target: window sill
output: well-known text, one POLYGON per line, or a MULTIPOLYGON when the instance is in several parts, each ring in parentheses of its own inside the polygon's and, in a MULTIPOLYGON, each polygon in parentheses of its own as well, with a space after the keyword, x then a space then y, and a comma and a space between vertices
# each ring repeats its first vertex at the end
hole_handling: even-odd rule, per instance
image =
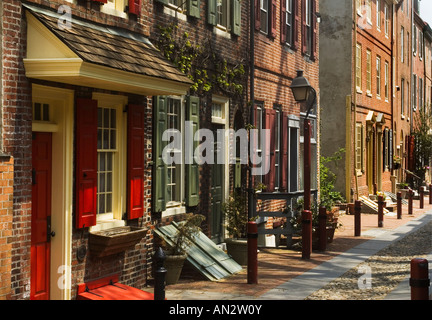
POLYGON ((164 6, 163 13, 176 18, 183 21, 187 21, 187 17, 185 13, 180 9, 179 9, 175 6, 169 4, 164 6))
POLYGON ((179 203, 177 205, 173 205, 169 207, 167 206, 166 210, 162 212, 162 217, 166 217, 179 214, 183 214, 186 213, 186 207, 179 203))
POLYGON ((230 30, 222 26, 218 26, 220 25, 213 27, 213 33, 218 36, 225 37, 223 38, 231 39, 231 35, 230 30))
POLYGON ((103 13, 119 17, 124 18, 128 18, 128 14, 124 12, 122 12, 113 8, 107 7, 104 5, 102 5, 100 11, 103 13))
POLYGON ((111 219, 108 219, 104 220, 99 220, 95 226, 90 227, 90 232, 94 232, 101 231, 113 228, 125 226, 125 221, 123 220, 111 219))

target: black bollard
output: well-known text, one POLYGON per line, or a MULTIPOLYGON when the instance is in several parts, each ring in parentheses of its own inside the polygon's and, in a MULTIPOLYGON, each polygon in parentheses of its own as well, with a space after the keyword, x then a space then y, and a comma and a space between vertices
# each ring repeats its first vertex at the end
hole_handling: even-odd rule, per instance
POLYGON ((355 222, 355 236, 360 236, 361 234, 361 201, 357 200, 355 202, 354 210, 355 218, 354 216, 355 222))
POLYGON ((156 252, 154 258, 155 258, 156 266, 155 274, 154 295, 154 300, 165 300, 165 279, 167 271, 164 267, 164 262, 166 258, 166 257, 161 247, 159 247, 156 252))
POLYGON ((411 189, 409 189, 408 194, 408 214, 411 215, 413 214, 413 195, 414 197, 413 190, 411 189))
POLYGON ((402 219, 402 192, 397 192, 397 219, 402 219))

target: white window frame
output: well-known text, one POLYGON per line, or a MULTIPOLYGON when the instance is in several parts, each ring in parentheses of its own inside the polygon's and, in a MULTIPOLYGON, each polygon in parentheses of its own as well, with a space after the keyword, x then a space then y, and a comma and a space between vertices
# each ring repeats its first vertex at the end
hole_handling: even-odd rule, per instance
POLYGON ((128 17, 127 13, 125 12, 126 2, 128 0, 107 0, 107 3, 103 4, 100 8, 101 12, 112 15, 124 18, 128 17))
POLYGON ((385 61, 385 70, 384 74, 385 78, 384 80, 385 88, 384 86, 385 92, 385 101, 388 102, 389 100, 390 89, 389 85, 389 62, 387 61, 385 61))
POLYGON ((356 88, 358 92, 361 92, 362 82, 362 72, 361 68, 362 56, 362 48, 361 44, 357 43, 356 48, 356 88))
POLYGON ((371 50, 367 49, 366 62, 367 67, 366 72, 367 73, 366 80, 366 90, 368 95, 371 95, 372 89, 372 54, 371 50))
POLYGON ((270 33, 269 32, 269 12, 270 0, 260 0, 260 31, 266 34, 270 33))
MULTIPOLYGON (((91 230, 104 229, 116 226, 121 226, 125 225, 125 221, 123 219, 123 213, 126 212, 126 182, 124 178, 127 173, 127 152, 126 148, 127 144, 127 113, 123 112, 128 100, 127 97, 119 95, 113 95, 94 92, 92 98, 98 101, 98 108, 111 108, 116 110, 116 148, 113 152, 112 187, 112 212, 108 213, 97 214, 97 225, 91 230)), ((103 151, 98 148, 98 160, 99 158, 99 152, 103 151)), ((99 162, 98 164, 98 180, 99 178, 99 162)), ((97 199, 99 204, 99 196, 97 199)))
POLYGON ((376 0, 376 18, 377 30, 380 31, 381 29, 381 2, 380 0, 376 0))
POLYGON ((381 59, 378 55, 376 58, 376 88, 377 98, 380 98, 381 96, 381 59))

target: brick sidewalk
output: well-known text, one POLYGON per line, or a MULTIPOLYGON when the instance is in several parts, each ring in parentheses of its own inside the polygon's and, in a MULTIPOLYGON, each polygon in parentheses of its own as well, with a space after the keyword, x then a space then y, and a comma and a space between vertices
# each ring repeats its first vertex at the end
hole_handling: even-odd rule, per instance
MULTIPOLYGON (((166 287, 167 297, 170 290, 177 291, 197 290, 211 294, 212 292, 225 293, 228 295, 239 295, 252 296, 257 298, 269 290, 276 287, 334 257, 372 238, 367 236, 354 237, 354 215, 343 215, 338 218, 342 225, 340 228, 336 230, 333 242, 328 244, 326 252, 313 251, 310 260, 303 260, 301 257, 301 252, 287 249, 283 247, 279 248, 261 248, 258 257, 258 284, 247 284, 247 266, 245 266, 241 272, 226 279, 216 282, 208 281, 196 271, 186 267, 178 283, 174 285, 169 285, 166 287)), ((432 205, 429 205, 429 199, 425 196, 424 205, 424 209, 419 209, 419 200, 413 200, 413 214, 408 216, 408 205, 403 205, 402 219, 397 219, 396 211, 394 215, 385 215, 383 227, 378 229, 378 219, 377 214, 370 214, 362 213, 361 218, 361 230, 362 234, 367 231, 376 230, 392 230, 411 221, 412 219, 420 216, 432 209, 432 205)))

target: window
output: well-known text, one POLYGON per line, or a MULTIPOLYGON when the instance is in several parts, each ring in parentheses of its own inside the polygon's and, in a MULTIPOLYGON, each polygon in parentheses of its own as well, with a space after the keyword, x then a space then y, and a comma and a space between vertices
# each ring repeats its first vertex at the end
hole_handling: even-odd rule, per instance
POLYGON ((423 78, 420 78, 419 76, 419 110, 421 111, 423 107, 423 78))
POLYGON ((356 2, 357 14, 361 15, 361 11, 362 1, 360 0, 356 0, 356 2))
POLYGON ((371 83, 372 79, 371 70, 372 66, 371 65, 372 61, 371 63, 372 56, 371 58, 371 51, 369 50, 367 50, 367 61, 366 59, 367 65, 367 77, 366 81, 367 87, 366 85, 367 91, 367 93, 370 94, 372 90, 372 86, 371 83))
POLYGON ((385 65, 385 83, 384 81, 385 89, 385 100, 388 101, 389 99, 389 64, 386 60, 385 65))
POLYGON ((413 44, 412 42, 413 48, 413 52, 415 56, 417 52, 417 26, 414 26, 413 31, 413 44))
POLYGON ((106 214, 110 214, 112 219, 113 209, 113 187, 116 183, 115 179, 114 168, 115 163, 118 163, 119 152, 118 154, 117 121, 117 112, 116 108, 98 107, 97 149, 98 153, 98 169, 97 173, 98 177, 97 194, 97 211, 98 215, 106 214))
POLYGON ((357 44, 356 49, 356 86, 357 90, 361 91, 361 80, 362 82, 361 73, 361 66, 362 56, 361 58, 362 53, 362 49, 360 44, 357 44))
POLYGON ((197 206, 199 202, 199 160, 194 158, 194 153, 200 143, 193 138, 199 129, 199 111, 200 101, 198 97, 188 96, 184 104, 181 97, 158 96, 154 98, 154 110, 153 114, 154 128, 153 160, 154 158, 153 173, 153 210, 168 215, 185 212, 185 206, 197 206), (185 138, 188 138, 188 144, 186 144, 185 138))
POLYGON ((378 56, 377 55, 376 62, 376 84, 377 96, 380 97, 381 95, 381 58, 378 56))
POLYGON ((175 7, 176 7, 177 10, 185 11, 186 9, 186 1, 182 0, 168 0, 168 3, 175 7))
POLYGON ((419 57, 421 61, 423 57, 424 44, 423 43, 423 32, 419 30, 419 49, 418 47, 419 57))
POLYGON ((230 11, 229 4, 230 0, 217 0, 217 24, 227 29, 230 27, 230 11))
POLYGON ((268 33, 269 19, 269 0, 260 0, 260 30, 265 33, 267 34, 268 33))
POLYGON ((366 16, 368 23, 372 24, 372 0, 366 0, 366 16))
POLYGON ((101 7, 101 12, 103 12, 109 14, 123 17, 127 17, 127 15, 125 12, 125 8, 127 4, 128 0, 107 0, 101 7))
POLYGON ((388 38, 389 33, 390 23, 390 18, 389 7, 387 3, 384 4, 384 8, 385 26, 385 34, 388 38))
POLYGON ((401 94, 401 114, 403 118, 405 111, 405 79, 402 78, 401 81, 401 86, 400 90, 401 94))
POLYGON ((288 170, 288 184, 289 182, 288 191, 290 192, 294 192, 299 190, 299 123, 298 119, 289 119, 289 128, 288 135, 289 133, 288 142, 289 140, 288 153, 289 151, 288 158, 289 163, 288 170))
POLYGON ((313 10, 312 3, 313 0, 307 0, 303 3, 305 3, 305 28, 306 36, 305 34, 306 40, 306 53, 310 55, 311 55, 312 51, 312 32, 313 34, 312 25, 312 20, 314 19, 313 14, 314 14, 313 10))
POLYGON ((364 157, 363 152, 364 147, 363 146, 364 134, 363 129, 364 131, 364 128, 361 122, 357 122, 356 125, 356 130, 355 134, 356 144, 355 149, 356 147, 356 152, 355 167, 358 175, 361 175, 364 170, 364 166, 363 157, 364 157))
POLYGON ((50 122, 50 109, 49 104, 43 103, 34 103, 33 106, 33 120, 38 121, 50 122))
POLYGON ((289 46, 293 46, 293 37, 294 39, 293 31, 294 33, 293 25, 294 21, 293 20, 293 0, 283 0, 281 1, 285 1, 286 6, 285 17, 285 23, 284 27, 286 28, 286 37, 285 41, 289 46))
POLYGON ((401 29, 400 40, 401 59, 402 64, 404 61, 404 28, 402 25, 401 29))
POLYGON ((380 30, 381 28, 381 4, 380 0, 376 0, 376 19, 377 29, 380 30))
POLYGON ((412 90, 412 107, 415 112, 417 108, 417 76, 415 75, 413 75, 412 90))
POLYGON ((110 227, 124 225, 124 213, 127 213, 127 219, 133 219, 141 217, 144 211, 144 174, 145 152, 144 148, 145 126, 145 107, 137 105, 129 104, 126 112, 123 111, 128 99, 124 96, 104 94, 95 92, 92 99, 85 99, 77 98, 76 103, 76 128, 75 133, 76 147, 76 167, 75 171, 76 189, 76 223, 77 228, 96 226, 98 230, 105 228, 107 221, 110 227))
MULTIPOLYGON (((167 192, 165 201, 167 202, 167 206, 175 205, 181 201, 181 187, 182 183, 181 164, 173 162, 171 163, 167 163, 167 192)), ((179 99, 175 99, 169 98, 167 106, 167 130, 177 130, 181 132, 181 123, 182 118, 181 109, 181 102, 179 99)), ((178 145, 172 144, 172 148, 167 151, 173 156, 178 155, 182 156, 182 151, 178 145)))

